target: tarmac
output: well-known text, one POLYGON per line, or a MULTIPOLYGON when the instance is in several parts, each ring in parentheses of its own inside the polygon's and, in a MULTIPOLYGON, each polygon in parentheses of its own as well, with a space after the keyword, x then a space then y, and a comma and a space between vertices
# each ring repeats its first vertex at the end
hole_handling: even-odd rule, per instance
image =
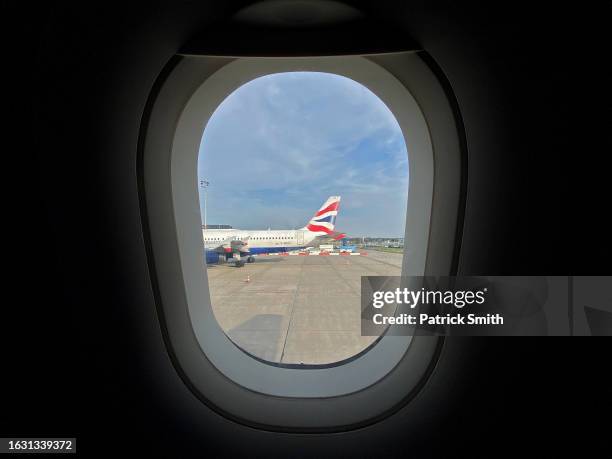
POLYGON ((369 249, 366 256, 280 256, 258 257, 254 263, 250 263, 241 268, 237 268, 231 264, 209 265, 207 269, 213 310, 219 324, 232 341, 248 353, 266 361, 288 364, 330 364, 349 358, 362 351, 374 341, 375 337, 361 336, 360 308, 361 276, 374 275, 401 275, 402 254, 379 252, 369 249))

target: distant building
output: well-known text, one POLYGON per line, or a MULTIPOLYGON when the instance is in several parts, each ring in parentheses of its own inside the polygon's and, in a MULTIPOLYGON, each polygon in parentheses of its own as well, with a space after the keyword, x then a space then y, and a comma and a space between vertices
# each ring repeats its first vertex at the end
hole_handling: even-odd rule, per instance
POLYGON ((365 247, 383 247, 402 248, 404 245, 404 238, 387 238, 364 237, 360 238, 355 238, 350 241, 361 245, 365 247), (359 240, 359 242, 356 241, 359 240))
POLYGON ((206 225, 206 228, 203 224, 202 226, 202 229, 232 229, 234 228, 230 225, 218 224, 210 224, 206 225))
POLYGON ((310 244, 311 246, 320 248, 322 244, 323 245, 330 245, 335 246, 340 244, 340 243, 332 238, 328 237, 320 237, 316 239, 310 244))

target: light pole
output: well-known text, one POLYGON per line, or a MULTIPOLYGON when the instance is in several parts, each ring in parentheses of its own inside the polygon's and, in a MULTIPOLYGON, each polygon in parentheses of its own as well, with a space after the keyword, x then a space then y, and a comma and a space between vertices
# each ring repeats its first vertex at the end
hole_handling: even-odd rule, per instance
POLYGON ((207 204, 207 189, 209 185, 209 181, 203 179, 201 180, 200 181, 200 187, 204 189, 204 228, 206 231, 207 227, 207 218, 206 214, 207 204))

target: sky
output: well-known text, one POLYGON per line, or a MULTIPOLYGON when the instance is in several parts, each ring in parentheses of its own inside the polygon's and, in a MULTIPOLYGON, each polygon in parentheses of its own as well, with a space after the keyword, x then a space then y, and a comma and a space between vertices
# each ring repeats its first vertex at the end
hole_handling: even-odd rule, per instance
MULTIPOLYGON (((378 97, 361 84, 342 76, 316 72, 291 72, 267 75, 248 82, 229 95, 217 109, 205 127, 199 151, 198 177, 208 181, 207 224, 228 224, 241 229, 291 229, 303 227, 329 196, 338 195, 342 197, 335 228, 351 237, 400 237, 404 235, 408 182, 408 161, 406 147, 399 125, 390 111, 378 97)), ((200 188, 200 206, 203 213, 204 192, 200 188)))

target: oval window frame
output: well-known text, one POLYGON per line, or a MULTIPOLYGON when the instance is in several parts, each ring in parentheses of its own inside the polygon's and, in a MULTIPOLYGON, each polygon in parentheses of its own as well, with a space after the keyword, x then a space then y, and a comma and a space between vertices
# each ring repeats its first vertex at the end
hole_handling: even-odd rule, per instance
POLYGON ((218 325, 212 311, 203 263, 196 167, 200 141, 207 121, 219 104, 237 87, 260 76, 286 71, 320 71, 346 76, 366 86, 388 106, 400 124, 408 150, 410 176, 405 241, 410 250, 405 251, 402 275, 448 274, 452 261, 459 202, 461 152, 453 112, 441 86, 427 65, 415 53, 400 53, 396 56, 296 58, 225 58, 179 57, 162 77, 150 101, 148 120, 143 124, 142 167, 142 193, 150 246, 150 257, 158 291, 158 304, 168 347, 184 380, 202 400, 229 416, 257 426, 274 426, 281 430, 336 429, 374 419, 392 410, 422 384, 435 362, 442 340, 438 337, 414 337, 386 336, 353 358, 328 366, 292 368, 256 360, 236 347, 218 325), (450 146, 441 156, 434 154, 435 137, 429 137, 434 127, 450 146), (457 206, 447 203, 437 214, 432 207, 435 197, 455 195, 457 206), (403 76, 388 71, 400 58, 403 76), (432 233, 440 250, 432 250, 432 233), (434 221, 437 225, 446 222, 446 228, 431 228, 434 221), (424 103, 415 96, 415 90, 427 99, 424 103), (441 169, 438 157, 445 160, 441 169))

